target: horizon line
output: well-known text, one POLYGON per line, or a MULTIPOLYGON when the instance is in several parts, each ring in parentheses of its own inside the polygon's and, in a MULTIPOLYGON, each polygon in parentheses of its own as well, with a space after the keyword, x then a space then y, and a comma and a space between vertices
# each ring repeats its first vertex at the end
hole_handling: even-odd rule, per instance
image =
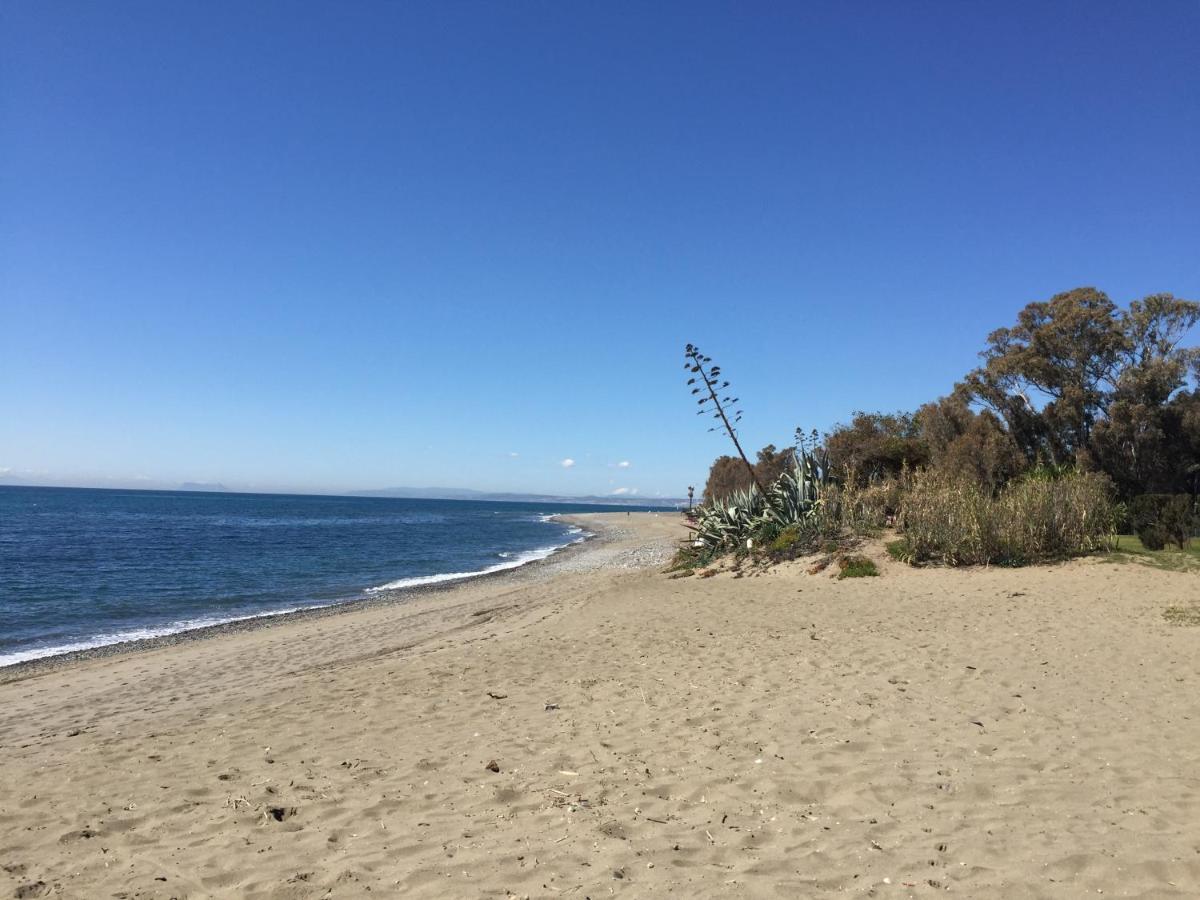
MULTIPOLYGON (((81 490, 156 493, 180 493, 214 495, 244 495, 310 497, 380 500, 437 500, 449 502, 550 502, 595 501, 597 505, 632 506, 650 506, 685 503, 687 498, 662 496, 621 494, 617 495, 587 494, 581 495, 564 495, 527 491, 488 491, 466 488, 443 488, 449 492, 460 492, 483 495, 479 497, 449 497, 390 495, 385 492, 406 488, 363 489, 351 492, 329 491, 300 491, 277 489, 261 489, 211 488, 129 487, 74 484, 42 484, 0 481, 0 489, 7 488, 53 490, 81 490), (527 495, 537 498, 533 500, 501 499, 487 499, 498 497, 518 497, 527 495)), ((436 491, 444 489, 436 487, 421 488, 413 487, 413 491, 436 491)))

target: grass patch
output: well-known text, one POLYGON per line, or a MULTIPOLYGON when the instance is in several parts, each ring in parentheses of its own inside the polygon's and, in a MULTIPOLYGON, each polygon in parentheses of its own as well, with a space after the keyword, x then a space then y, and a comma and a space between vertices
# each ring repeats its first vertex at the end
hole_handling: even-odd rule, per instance
POLYGON ((878 576, 880 574, 874 562, 866 557, 858 556, 847 556, 838 560, 839 570, 838 579, 878 576))
POLYGON ((911 564, 914 562, 915 556, 907 540, 902 538, 885 543, 885 548, 890 557, 899 562, 911 564))
POLYGON ((1163 614, 1163 618, 1170 624, 1182 626, 1200 626, 1200 606, 1180 607, 1168 607, 1163 614))
POLYGON ((1194 540, 1184 549, 1170 547, 1160 550, 1149 550, 1136 535, 1119 535, 1115 540, 1111 552, 1105 557, 1108 561, 1120 563, 1125 562, 1136 562, 1167 571, 1200 572, 1200 541, 1194 540))

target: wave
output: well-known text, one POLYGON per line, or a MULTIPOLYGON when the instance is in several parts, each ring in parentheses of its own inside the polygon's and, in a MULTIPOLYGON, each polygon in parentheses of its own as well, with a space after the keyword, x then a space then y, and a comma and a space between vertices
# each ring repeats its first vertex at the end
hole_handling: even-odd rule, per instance
POLYGON ((238 616, 222 617, 209 617, 181 620, 159 626, 146 626, 99 634, 86 639, 65 644, 31 648, 0 655, 0 668, 32 660, 135 641, 153 639, 214 626, 329 606, 341 601, 291 607, 238 616))
MULTIPOLYGON (((445 573, 405 578, 367 589, 370 594, 463 579, 473 578, 519 567, 534 561, 547 558, 567 545, 557 545, 528 551, 514 555, 504 552, 496 554, 505 561, 475 571, 452 573, 445 573)), ((569 543, 578 543, 582 537, 569 543)))

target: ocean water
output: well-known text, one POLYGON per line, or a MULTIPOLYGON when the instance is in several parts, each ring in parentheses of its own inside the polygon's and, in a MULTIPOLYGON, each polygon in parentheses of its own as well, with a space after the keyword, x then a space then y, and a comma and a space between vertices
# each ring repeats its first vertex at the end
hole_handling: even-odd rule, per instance
POLYGON ((0 666, 34 658, 280 612, 362 599, 385 589, 399 589, 519 566, 585 537, 579 529, 549 518, 552 514, 579 511, 625 510, 629 507, 246 494, 0 487, 0 666))

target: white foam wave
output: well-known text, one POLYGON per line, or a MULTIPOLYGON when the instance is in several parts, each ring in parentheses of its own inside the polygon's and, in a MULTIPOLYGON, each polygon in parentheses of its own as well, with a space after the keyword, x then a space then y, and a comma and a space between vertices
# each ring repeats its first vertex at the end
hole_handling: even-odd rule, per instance
POLYGON ((99 634, 85 640, 58 645, 33 648, 0 655, 0 668, 37 659, 118 644, 167 636, 213 626, 289 613, 307 609, 319 608, 328 604, 290 607, 241 616, 197 618, 177 621, 160 626, 147 626, 99 634))
POLYGON ((524 552, 514 555, 502 552, 498 555, 506 561, 471 572, 445 573, 401 579, 367 589, 367 593, 375 593, 477 577, 519 567, 534 561, 547 558, 562 547, 554 546, 524 552))

